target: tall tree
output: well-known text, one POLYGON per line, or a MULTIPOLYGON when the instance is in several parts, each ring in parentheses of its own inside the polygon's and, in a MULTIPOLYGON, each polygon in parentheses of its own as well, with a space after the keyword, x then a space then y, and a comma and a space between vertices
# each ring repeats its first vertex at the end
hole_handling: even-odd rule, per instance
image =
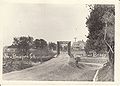
POLYGON ((56 50, 56 46, 57 46, 55 43, 51 42, 50 41, 48 47, 49 45, 49 49, 56 50))
POLYGON ((101 5, 97 4, 99 5, 89 5, 91 12, 90 10, 90 15, 87 19, 86 25, 87 25, 89 33, 87 38, 88 38, 85 49, 87 50, 85 51, 94 50, 98 53, 101 53, 107 51, 109 54, 109 58, 110 62, 114 64, 114 37, 115 21, 115 9, 114 5, 101 5))
POLYGON ((42 49, 47 47, 47 42, 43 39, 36 39, 34 42, 34 47, 37 49, 42 49))
POLYGON ((40 39, 40 48, 42 49, 47 47, 47 41, 43 40, 45 39, 40 39))
POLYGON ((17 48, 20 54, 26 56, 24 55, 29 55, 29 49, 31 48, 33 41, 33 37, 27 36, 29 37, 21 36, 23 37, 14 38, 14 41, 12 45, 13 46, 17 48))
POLYGON ((39 39, 35 39, 34 44, 33 43, 34 48, 39 49, 40 47, 40 40, 39 39))

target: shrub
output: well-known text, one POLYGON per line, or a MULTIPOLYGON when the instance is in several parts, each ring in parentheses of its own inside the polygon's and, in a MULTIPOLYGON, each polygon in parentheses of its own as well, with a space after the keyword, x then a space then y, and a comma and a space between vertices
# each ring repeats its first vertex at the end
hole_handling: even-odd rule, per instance
POLYGON ((28 63, 27 61, 23 61, 23 60, 16 58, 18 59, 14 59, 6 58, 5 60, 4 58, 3 65, 3 73, 7 73, 13 71, 14 71, 18 70, 16 71, 21 70, 27 68, 32 67, 32 64, 28 63))

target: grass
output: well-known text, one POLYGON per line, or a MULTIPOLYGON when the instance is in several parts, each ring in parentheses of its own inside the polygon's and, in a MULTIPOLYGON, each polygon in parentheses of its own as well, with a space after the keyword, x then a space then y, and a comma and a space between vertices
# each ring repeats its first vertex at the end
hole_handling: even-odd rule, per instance
POLYGON ((97 81, 114 81, 114 71, 113 67, 109 65, 106 65, 101 68, 101 66, 95 65, 93 65, 93 62, 95 64, 103 64, 107 63, 108 64, 107 59, 108 61, 108 57, 104 58, 106 57, 87 57, 79 56, 81 57, 76 57, 75 60, 78 60, 79 63, 78 64, 80 68, 83 68, 82 66, 84 65, 80 62, 87 63, 92 63, 92 64, 83 64, 86 66, 84 68, 89 69, 89 68, 93 69, 91 68, 95 69, 93 68, 98 69, 99 69, 99 71, 97 77, 97 81))
POLYGON ((19 58, 13 57, 15 58, 5 58, 4 56, 3 61, 3 73, 8 73, 9 72, 22 70, 33 66, 34 62, 35 63, 41 62, 39 63, 45 62, 53 58, 56 53, 51 52, 53 51, 44 50, 40 50, 34 49, 36 50, 31 50, 31 52, 34 53, 32 54, 36 56, 30 59, 26 57, 23 58, 23 60, 21 55, 21 59, 20 56, 16 56, 18 57, 19 57, 19 58))
POLYGON ((94 58, 91 57, 90 59, 90 57, 84 58, 81 57, 80 60, 81 62, 94 63, 106 63, 107 62, 107 58, 102 59, 104 58, 96 58, 98 57, 94 58))
POLYGON ((79 56, 79 54, 83 54, 82 53, 84 54, 86 52, 74 51, 75 52, 72 51, 73 56, 74 56, 78 55, 78 57, 73 57, 77 60, 79 61, 77 62, 81 62, 92 63, 103 63, 103 64, 107 62, 108 58, 109 57, 89 57, 85 55, 83 56, 79 56))
POLYGON ((114 71, 113 66, 107 65, 104 66, 104 67, 99 70, 97 77, 98 77, 98 81, 114 81, 114 73, 113 75, 114 71))
POLYGON ((74 61, 76 60, 72 59, 71 60, 70 57, 68 56, 70 55, 64 54, 60 54, 58 57, 46 62, 43 64, 32 67, 33 68, 23 70, 23 71, 11 73, 5 74, 3 75, 3 79, 6 80, 24 80, 39 81, 92 81, 95 71, 96 70, 88 70, 90 69, 85 70, 77 68, 74 64, 75 64, 74 61), (70 63, 68 63, 68 59, 70 59, 70 61, 70 63))
POLYGON ((31 50, 31 53, 36 57, 31 58, 31 61, 36 63, 37 62, 44 62, 49 60, 53 58, 56 53, 53 52, 45 49, 46 50, 41 50, 33 49, 35 50, 31 50))
POLYGON ((7 58, 3 60, 4 65, 3 66, 3 73, 7 73, 13 71, 14 71, 18 70, 16 71, 21 70, 27 68, 32 67, 32 64, 31 64, 26 61, 24 61, 20 59, 15 58, 17 59, 15 59, 7 58))

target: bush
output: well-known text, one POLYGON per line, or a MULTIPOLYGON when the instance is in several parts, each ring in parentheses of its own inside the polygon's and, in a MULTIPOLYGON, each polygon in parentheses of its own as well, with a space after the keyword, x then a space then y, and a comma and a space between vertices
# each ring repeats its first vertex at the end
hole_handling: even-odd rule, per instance
POLYGON ((23 56, 22 58, 18 58, 21 56, 14 57, 14 60, 13 58, 9 58, 5 57, 3 59, 3 73, 7 73, 13 71, 14 71, 18 70, 16 71, 31 67, 33 66, 32 63, 40 62, 44 62, 49 60, 53 58, 56 53, 51 52, 53 51, 48 51, 47 49, 40 50, 34 49, 30 51, 34 54, 32 55, 34 55, 36 56, 30 59, 29 57, 23 56))
POLYGON ((36 58, 32 58, 29 60, 36 63, 37 62, 44 62, 49 60, 53 58, 54 58, 54 56, 55 54, 47 56, 36 56, 36 58))
POLYGON ((30 59, 32 60, 30 61, 35 62, 44 62, 49 60, 55 57, 54 56, 55 54, 57 54, 49 50, 45 49, 40 50, 36 49, 31 49, 31 53, 36 56, 30 59))
POLYGON ((32 67, 32 64, 28 63, 27 61, 23 61, 23 60, 16 58, 18 59, 14 59, 6 58, 5 60, 4 58, 3 65, 3 73, 7 73, 13 71, 14 71, 18 70, 16 71, 21 70, 27 68, 32 67))

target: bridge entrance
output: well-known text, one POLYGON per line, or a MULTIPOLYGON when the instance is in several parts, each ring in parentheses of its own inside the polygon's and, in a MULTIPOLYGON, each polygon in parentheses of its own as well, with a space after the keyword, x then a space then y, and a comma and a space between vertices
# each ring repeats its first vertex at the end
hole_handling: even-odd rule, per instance
POLYGON ((68 52, 68 55, 72 54, 71 53, 71 41, 57 41, 57 55, 59 55, 61 50, 61 52, 68 52))

